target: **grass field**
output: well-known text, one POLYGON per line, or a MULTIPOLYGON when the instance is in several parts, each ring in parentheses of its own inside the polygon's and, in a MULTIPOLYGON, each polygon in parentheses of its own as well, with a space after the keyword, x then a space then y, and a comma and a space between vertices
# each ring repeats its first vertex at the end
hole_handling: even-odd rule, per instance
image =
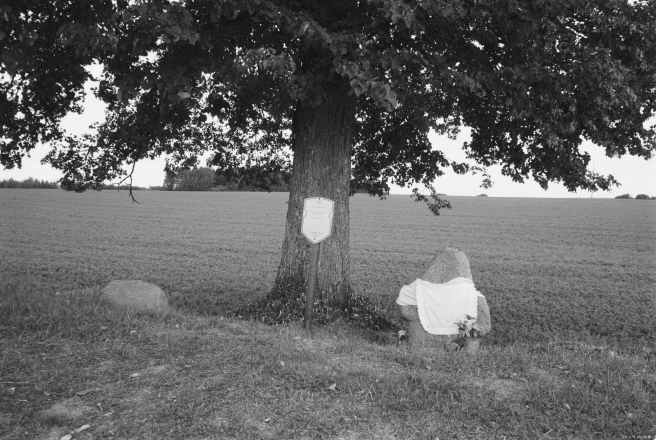
POLYGON ((382 343, 367 331, 337 322, 308 335, 296 324, 277 327, 224 318, 223 312, 267 292, 273 282, 283 237, 286 196, 279 194, 137 192, 138 205, 131 204, 125 192, 71 194, 53 190, 0 190, 0 438, 7 439, 164 439, 589 439, 654 438, 656 434, 656 318, 656 202, 636 200, 450 198, 455 208, 436 218, 405 195, 382 201, 362 196, 351 198, 352 278, 356 293, 370 297, 391 312, 400 286, 413 280, 436 249, 452 245, 468 255, 476 285, 488 298, 494 327, 476 358, 459 351, 439 354, 428 349, 410 350, 403 342, 382 343), (137 278, 157 283, 168 292, 177 311, 162 319, 113 311, 97 300, 102 285, 117 278, 137 278))
MULTIPOLYGON (((656 202, 637 200, 592 199, 520 199, 451 197, 455 208, 437 217, 407 196, 390 196, 386 201, 359 195, 351 199, 351 236, 352 282, 356 293, 375 298, 379 304, 392 310, 399 287, 416 279, 423 265, 439 247, 457 247, 469 257, 476 286, 488 299, 495 327, 489 342, 508 343, 519 339, 542 340, 575 332, 626 342, 656 342, 656 202)), ((137 192, 139 204, 130 203, 126 192, 72 194, 59 191, 7 189, 0 191, 0 281, 21 283, 51 291, 101 287, 113 279, 142 279, 159 285, 169 293, 174 305, 185 311, 220 314, 268 291, 275 277, 283 238, 287 195, 283 193, 227 193, 137 192)))

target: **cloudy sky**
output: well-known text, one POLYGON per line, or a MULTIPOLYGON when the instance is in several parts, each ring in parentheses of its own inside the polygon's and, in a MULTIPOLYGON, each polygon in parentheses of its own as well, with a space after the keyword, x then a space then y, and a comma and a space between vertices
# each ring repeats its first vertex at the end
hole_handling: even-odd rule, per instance
MULTIPOLYGON (((438 192, 450 195, 471 196, 483 193, 498 197, 548 197, 553 198, 576 197, 591 197, 589 192, 570 193, 562 185, 552 184, 546 192, 534 181, 527 181, 523 184, 514 182, 508 177, 500 175, 500 167, 492 167, 490 171, 494 184, 491 189, 481 189, 482 176, 460 176, 450 171, 435 182, 435 186, 438 192)), ((597 192, 592 197, 600 198, 629 193, 634 197, 638 194, 656 195, 656 161, 626 156, 620 159, 606 157, 603 149, 585 141, 582 148, 591 155, 595 171, 603 175, 611 174, 623 185, 608 192, 597 192)), ((41 165, 40 161, 49 151, 49 146, 41 145, 31 151, 30 157, 25 157, 22 169, 6 170, 0 168, 0 180, 11 178, 21 180, 31 177, 42 180, 55 181, 61 177, 61 173, 47 166, 41 165)), ((83 115, 71 114, 64 119, 63 125, 70 134, 83 134, 91 124, 104 119, 104 105, 96 99, 90 89, 95 85, 90 82, 87 86, 87 98, 83 115)), ((160 186, 164 179, 164 158, 138 162, 133 179, 133 185, 146 187, 151 186, 160 186)), ((442 150, 450 160, 466 161, 461 147, 463 143, 468 140, 468 131, 464 129, 456 141, 435 135, 432 140, 435 148, 442 150)), ((391 194, 411 194, 411 188, 392 187, 391 194)))

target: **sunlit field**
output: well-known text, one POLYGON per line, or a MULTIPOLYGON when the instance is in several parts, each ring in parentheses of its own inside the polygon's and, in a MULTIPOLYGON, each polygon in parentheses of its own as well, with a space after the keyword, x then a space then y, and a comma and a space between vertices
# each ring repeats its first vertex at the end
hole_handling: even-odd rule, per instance
MULTIPOLYGON (((506 344, 520 339, 541 341, 574 333, 617 341, 654 345, 656 334, 656 202, 647 200, 583 199, 527 199, 468 197, 448 197, 455 208, 436 217, 409 196, 391 196, 384 200, 360 195, 351 198, 351 240, 352 282, 355 293, 370 297, 393 314, 396 295, 401 286, 414 280, 436 249, 456 247, 468 255, 477 287, 487 298, 494 323, 489 343, 506 344)), ((137 205, 131 202, 126 191, 108 191, 77 194, 54 190, 0 189, 0 282, 60 292, 84 288, 101 288, 112 279, 142 279, 163 287, 178 310, 217 316, 268 291, 275 278, 283 238, 287 193, 205 193, 136 191, 137 205)))

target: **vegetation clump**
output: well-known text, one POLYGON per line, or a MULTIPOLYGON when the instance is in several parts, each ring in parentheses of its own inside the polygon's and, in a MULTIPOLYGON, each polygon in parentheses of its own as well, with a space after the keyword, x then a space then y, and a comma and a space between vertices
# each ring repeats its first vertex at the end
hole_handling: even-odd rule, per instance
POLYGON ((639 194, 634 198, 637 199, 642 199, 649 200, 650 198, 651 197, 645 194, 639 194))
MULTIPOLYGON (((379 332, 397 332, 403 328, 399 322, 395 322, 386 312, 375 305, 371 299, 351 293, 343 304, 335 305, 322 298, 315 301, 313 322, 322 325, 329 324, 338 320, 361 327, 368 330, 379 332)), ((228 316, 241 319, 258 321, 270 325, 280 325, 303 320, 305 305, 305 296, 304 289, 291 285, 274 288, 266 297, 256 299, 248 304, 229 311, 228 316)))
POLYGON ((632 199, 633 197, 628 193, 621 195, 615 197, 615 199, 632 199))
POLYGON ((178 173, 167 171, 162 189, 169 191, 177 190, 178 191, 210 191, 214 185, 215 173, 210 167, 201 167, 201 168, 195 169, 183 170, 178 173))

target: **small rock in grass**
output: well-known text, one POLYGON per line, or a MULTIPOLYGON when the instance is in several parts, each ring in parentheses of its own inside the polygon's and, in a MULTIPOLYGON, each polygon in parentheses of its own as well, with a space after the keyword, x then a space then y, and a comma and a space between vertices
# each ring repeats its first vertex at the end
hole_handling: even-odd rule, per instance
POLYGON ((101 299, 113 306, 143 313, 156 314, 164 314, 169 311, 168 300, 162 289, 153 284, 138 280, 113 280, 103 290, 101 299))
POLYGON ((82 426, 76 429, 75 428, 75 433, 78 434, 83 431, 88 429, 92 426, 90 425, 86 424, 82 426))

